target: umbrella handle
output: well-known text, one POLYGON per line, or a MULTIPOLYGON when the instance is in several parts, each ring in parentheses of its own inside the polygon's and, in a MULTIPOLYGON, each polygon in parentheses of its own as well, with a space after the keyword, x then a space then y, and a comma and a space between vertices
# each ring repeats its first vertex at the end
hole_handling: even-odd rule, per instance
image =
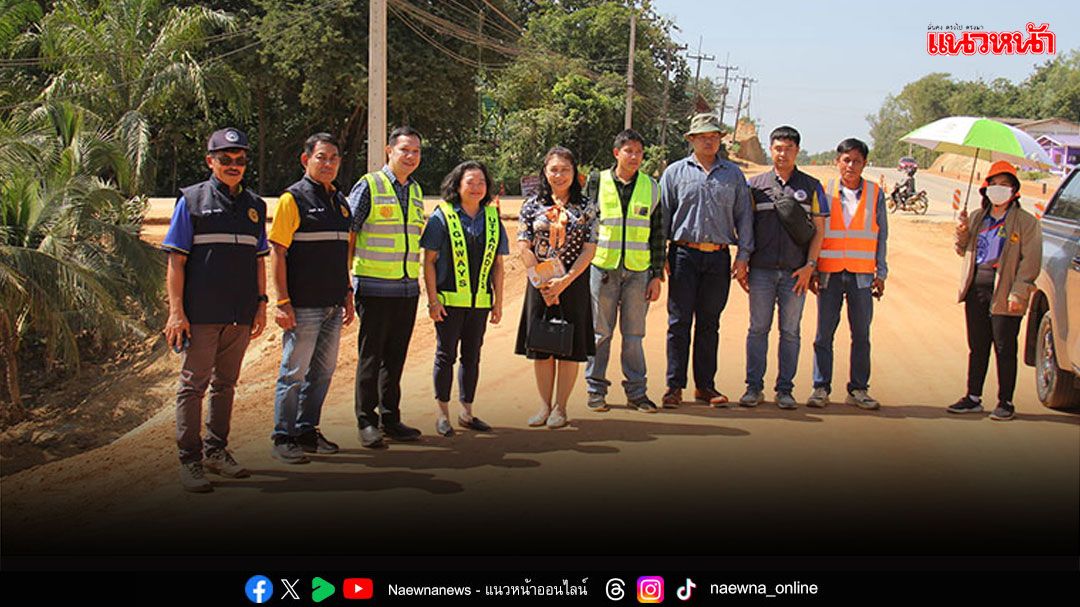
POLYGON ((976 148, 976 152, 973 160, 971 172, 969 176, 969 181, 965 197, 964 206, 964 211, 967 211, 973 179, 980 151, 982 150, 980 148, 976 148))

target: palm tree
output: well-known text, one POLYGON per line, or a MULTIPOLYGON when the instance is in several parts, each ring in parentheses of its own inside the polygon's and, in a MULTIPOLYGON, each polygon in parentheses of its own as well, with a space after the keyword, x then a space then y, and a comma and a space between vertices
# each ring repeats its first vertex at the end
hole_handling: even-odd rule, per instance
POLYGON ((78 335, 88 334, 102 340, 149 332, 143 320, 160 309, 163 262, 153 249, 138 238, 145 199, 124 196, 119 184, 133 175, 128 160, 114 134, 102 128, 90 113, 68 103, 43 105, 31 112, 0 121, 0 277, 0 351, 9 403, 3 415, 9 422, 23 416, 18 376, 18 352, 26 335, 42 338, 48 363, 60 360, 72 369, 79 365, 78 335))
POLYGON ((200 6, 164 7, 159 0, 113 0, 109 2, 91 2, 87 0, 61 0, 43 20, 36 36, 42 58, 55 72, 43 93, 44 99, 77 99, 80 105, 94 112, 106 124, 115 125, 118 139, 129 158, 134 177, 126 194, 148 191, 152 181, 151 149, 156 135, 151 131, 154 120, 169 106, 194 102, 208 118, 213 97, 227 102, 234 113, 245 116, 249 110, 244 80, 224 61, 205 57, 207 47, 222 48, 245 32, 236 32, 236 19, 227 13, 200 6))

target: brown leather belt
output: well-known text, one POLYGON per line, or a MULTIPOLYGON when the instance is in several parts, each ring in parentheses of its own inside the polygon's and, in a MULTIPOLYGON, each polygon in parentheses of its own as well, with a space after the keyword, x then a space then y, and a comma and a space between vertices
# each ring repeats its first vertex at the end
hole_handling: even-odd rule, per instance
POLYGON ((702 243, 683 241, 675 241, 675 244, 681 246, 705 252, 714 252, 726 250, 728 249, 728 244, 702 243))

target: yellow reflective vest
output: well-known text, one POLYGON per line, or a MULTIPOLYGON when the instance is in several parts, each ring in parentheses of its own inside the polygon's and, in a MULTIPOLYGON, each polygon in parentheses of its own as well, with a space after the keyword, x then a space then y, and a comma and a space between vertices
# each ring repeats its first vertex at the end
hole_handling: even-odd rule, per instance
POLYGON ((649 238, 650 234, 650 217, 659 199, 659 187, 652 178, 639 172, 625 215, 614 179, 613 171, 609 169, 600 173, 598 192, 599 222, 597 249, 592 264, 603 270, 616 270, 622 261, 627 269, 633 271, 643 271, 648 269, 650 264, 649 238), (624 248, 626 259, 621 260, 624 248))
POLYGON ((406 277, 416 279, 420 274, 420 235, 425 222, 422 193, 420 186, 414 182, 409 188, 409 200, 406 206, 408 217, 403 217, 402 210, 389 177, 382 170, 364 175, 363 179, 367 181, 371 200, 370 211, 357 237, 353 261, 353 273, 358 276, 394 280, 406 277))

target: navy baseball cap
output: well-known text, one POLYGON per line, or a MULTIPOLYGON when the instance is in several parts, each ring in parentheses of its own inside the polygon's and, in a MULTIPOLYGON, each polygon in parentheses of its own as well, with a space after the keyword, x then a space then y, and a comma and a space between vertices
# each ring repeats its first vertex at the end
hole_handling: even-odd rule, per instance
POLYGON ((248 137, 242 131, 230 127, 213 132, 208 141, 207 148, 208 152, 231 149, 238 149, 249 150, 248 137))

